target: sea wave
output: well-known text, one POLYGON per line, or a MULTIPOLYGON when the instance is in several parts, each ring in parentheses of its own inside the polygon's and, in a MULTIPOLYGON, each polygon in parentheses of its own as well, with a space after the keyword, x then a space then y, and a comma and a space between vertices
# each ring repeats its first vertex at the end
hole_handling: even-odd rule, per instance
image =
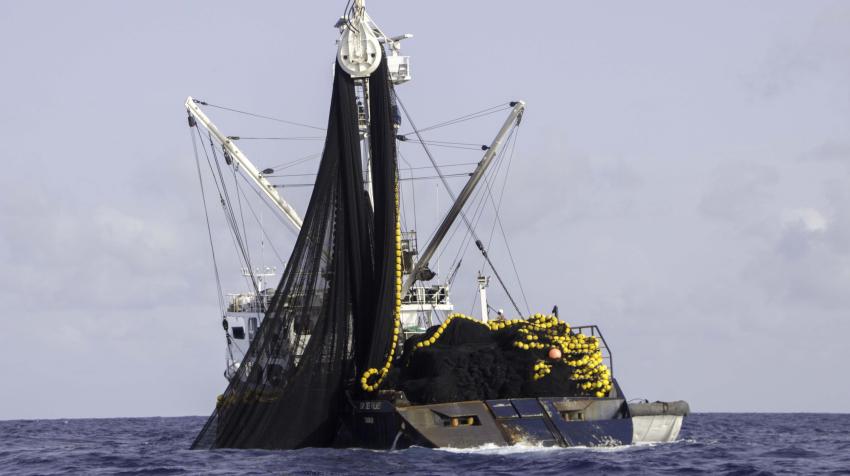
POLYGON ((204 421, 203 417, 80 420, 0 421, 0 473, 21 475, 36 474, 359 474, 367 475, 420 473, 429 474, 664 474, 840 474, 850 468, 850 435, 846 430, 850 425, 850 415, 696 414, 685 419, 680 441, 663 444, 645 444, 590 448, 586 447, 564 448, 525 444, 509 447, 490 445, 467 449, 430 449, 417 447, 396 451, 312 448, 290 451, 236 450, 192 451, 187 448, 204 421), (795 431, 782 431, 791 426, 795 431))

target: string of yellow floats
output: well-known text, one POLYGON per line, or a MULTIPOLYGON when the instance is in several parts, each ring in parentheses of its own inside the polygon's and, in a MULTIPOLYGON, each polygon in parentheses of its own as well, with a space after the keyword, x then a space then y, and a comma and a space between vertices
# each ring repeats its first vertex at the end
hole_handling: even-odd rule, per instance
POLYGON ((533 368, 533 379, 538 380, 544 378, 551 373, 553 363, 559 361, 573 368, 570 379, 578 382, 579 388, 587 392, 592 392, 598 397, 604 397, 609 393, 612 387, 611 373, 607 366, 602 363, 603 359, 598 338, 571 332, 570 326, 553 315, 534 314, 527 319, 517 319, 502 321, 492 321, 485 323, 459 313, 455 313, 448 316, 429 338, 417 343, 415 348, 424 348, 436 343, 453 319, 465 319, 487 327, 492 331, 516 327, 518 337, 511 344, 519 349, 528 351, 549 349, 549 360, 538 359, 533 368))
POLYGON ((395 229, 395 302, 393 314, 394 324, 391 345, 385 364, 380 370, 376 368, 370 368, 365 371, 361 377, 360 381, 362 389, 368 392, 372 392, 378 389, 386 376, 389 372, 398 344, 401 325, 402 258, 401 237, 401 229, 399 209, 399 188, 398 181, 396 178, 395 185, 395 214, 396 218, 395 229))

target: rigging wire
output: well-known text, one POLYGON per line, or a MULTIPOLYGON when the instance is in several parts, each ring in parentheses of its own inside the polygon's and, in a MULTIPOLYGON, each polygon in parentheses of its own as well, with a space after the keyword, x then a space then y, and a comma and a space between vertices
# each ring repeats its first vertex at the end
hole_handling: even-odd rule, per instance
MULTIPOLYGON (((272 215, 276 217, 276 218, 289 232, 297 235, 297 232, 294 230, 292 225, 284 220, 280 213, 280 210, 274 208, 272 204, 264 197, 260 193, 255 187, 249 186, 248 188, 253 191, 253 192, 267 208, 272 211, 272 215)), ((243 175, 241 175, 242 179, 247 183, 251 185, 247 178, 243 175)))
POLYGON ((425 176, 411 177, 399 178, 400 181, 428 180, 442 178, 442 177, 449 178, 464 177, 468 177, 473 173, 455 173, 453 174, 443 174, 442 176, 438 175, 425 176))
POLYGON ((244 356, 246 352, 240 347, 238 343, 231 339, 229 334, 225 334, 227 341, 227 349, 230 356, 231 361, 235 361, 232 350, 231 346, 236 348, 236 350, 244 356))
POLYGON ((312 136, 297 136, 275 137, 255 137, 233 136, 228 136, 229 139, 238 141, 251 140, 270 140, 293 141, 322 140, 324 140, 324 137, 312 136))
MULTIPOLYGON (((500 276, 488 255, 469 220, 463 210, 460 210, 460 214, 468 228, 470 233, 475 238, 476 244, 490 266, 490 267, 507 296, 518 313, 522 313, 500 276)), ((457 200, 446 179, 443 175, 426 144, 422 143, 423 148, 451 197, 453 201, 457 200)), ((406 108, 398 95, 394 93, 393 95, 407 118, 417 137, 421 142, 424 142, 422 138, 421 133, 416 127, 406 108)), ((515 122, 512 126, 511 135, 518 126, 515 122)), ((500 152, 504 153, 504 147, 500 152)))
MULTIPOLYGON (((484 196, 483 188, 479 186, 473 193, 472 197, 470 198, 473 211, 472 218, 473 228, 477 227, 483 215, 484 205, 483 194, 484 196)), ((461 243, 453 262, 457 262, 466 251, 468 247, 473 241, 479 239, 467 230, 463 235, 461 243)), ((491 168, 485 175, 498 173, 501 167, 504 150, 503 148, 494 160, 495 164, 495 168, 491 168)))
MULTIPOLYGON (((261 232, 275 255, 282 265, 285 264, 285 260, 281 256, 275 246, 273 241, 266 230, 250 202, 242 189, 238 188, 238 192, 242 195, 249 210, 259 226, 261 232)), ((251 188, 247 178, 240 174, 240 176, 246 183, 251 188)))
MULTIPOLYGON (((454 174, 443 174, 442 176, 436 175, 431 176, 409 177, 401 177, 397 180, 404 181, 430 180, 444 178, 470 177, 471 173, 456 173, 454 174)), ((285 183, 281 184, 272 184, 276 188, 306 187, 314 186, 314 183, 285 183)))
POLYGON ((347 1, 342 18, 344 19, 346 24, 348 28, 355 32, 358 32, 358 30, 351 21, 351 17, 354 13, 355 5, 350 2, 353 0, 347 0, 347 1))
MULTIPOLYGON (((446 180, 443 176, 442 172, 426 143, 425 144, 420 132, 417 128, 406 108, 398 95, 394 93, 394 97, 404 113, 412 127, 414 132, 419 140, 432 166, 440 177, 447 192, 453 201, 456 201, 456 196, 446 180)), ((459 212, 469 227, 469 223, 463 210, 459 212)))
MULTIPOLYGON (((482 190, 479 186, 473 193, 470 199, 473 212, 473 222, 476 227, 482 212, 483 203, 481 199, 482 195, 482 190)), ((461 241, 461 245, 458 250, 452 262, 453 264, 458 263, 469 244, 470 232, 465 232, 461 241)), ((502 158, 504 157, 505 148, 502 148, 494 159, 495 164, 486 173, 492 175, 497 175, 501 169, 503 162, 502 158)), ((509 142, 514 133, 514 129, 512 129, 506 141, 509 142)), ((446 249, 441 251, 440 256, 446 249)), ((452 237, 455 236, 453 232, 452 237)))
MULTIPOLYGON (((477 143, 472 143, 452 141, 448 141, 428 140, 427 143, 431 145, 435 145, 440 144, 445 145, 449 145, 466 146, 473 147, 477 150, 487 150, 488 146, 477 143)), ((406 136, 397 136, 398 140, 402 142, 420 143, 420 141, 407 138, 406 136)))
MULTIPOLYGON (((499 213, 501 209, 502 200, 503 200, 510 169, 514 153, 515 146, 518 139, 519 131, 517 131, 516 136, 509 137, 505 148, 508 149, 508 144, 510 144, 510 153, 508 157, 506 169, 500 190, 499 198, 498 202, 495 206, 494 210, 497 218, 500 217, 499 213)), ((488 243, 492 242, 493 236, 495 231, 496 223, 494 220, 488 239, 488 243)), ((494 177, 494 181, 498 179, 498 173, 501 169, 501 162, 494 177)), ((488 188, 488 194, 489 192, 489 181, 484 180, 488 188)))
POLYGON ((223 195, 221 202, 225 212, 226 219, 231 229, 231 233, 238 251, 241 255, 243 259, 250 278, 250 285, 259 295, 259 292, 253 272, 253 267, 244 241, 242 237, 229 193, 225 183, 224 175, 220 166, 220 161, 213 141, 212 134, 208 132, 208 138, 216 167, 222 187, 223 195))
POLYGON ((250 112, 233 108, 213 104, 197 99, 193 100, 198 104, 210 107, 228 111, 249 116, 297 126, 324 131, 327 129, 321 127, 289 120, 274 117, 250 112))
MULTIPOLYGON (((401 224, 402 230, 411 230, 408 222, 410 213, 408 212, 409 205, 407 201, 401 199, 403 189, 399 187, 399 193, 398 197, 399 201, 399 205, 401 224)), ((408 167, 402 166, 401 161, 407 162, 399 156, 397 149, 396 152, 396 178, 400 182, 402 170, 412 174, 408 167)), ((412 183, 410 187, 415 187, 412 183)))
MULTIPOLYGON (((217 297, 219 304, 220 312, 224 315, 226 308, 224 303, 222 287, 213 238, 212 234, 204 184, 200 164, 200 160, 198 152, 197 140, 194 134, 190 130, 190 135, 192 139, 194 154, 204 208, 206 224, 211 252, 217 289, 217 297)), ((191 126, 197 129, 196 125, 191 126)))
MULTIPOLYGON (((231 345, 234 344, 231 339, 229 334, 225 331, 225 337, 227 349, 228 354, 230 358, 229 362, 235 362, 235 360, 232 349, 231 345)), ((227 360, 226 363, 229 367, 229 363, 227 360)), ((239 350, 239 346, 236 346, 238 351, 239 350)))
MULTIPOLYGON (((509 137, 510 145, 510 152, 508 155, 507 164, 499 198, 498 205, 494 199, 489 182, 486 176, 484 177, 487 193, 494 208, 495 218, 488 242, 488 247, 492 240, 496 225, 498 224, 514 273, 518 285, 525 305, 528 313, 531 313, 526 294, 520 278, 514 257, 499 213, 506 186, 507 179, 514 154, 515 146, 518 140, 519 131, 517 128, 516 133, 509 137)), ((495 174, 494 179, 498 179, 498 174, 495 174)), ((505 150, 509 149, 506 146, 505 150)))
POLYGON ((303 163, 320 157, 322 153, 312 153, 294 160, 271 166, 270 168, 274 170, 283 170, 303 163))
MULTIPOLYGON (((418 230, 417 218, 416 207, 416 199, 415 192, 416 186, 412 181, 410 185, 412 200, 411 198, 411 203, 413 211, 413 220, 414 224, 413 231, 418 230)), ((397 150, 397 154, 400 159, 407 165, 406 170, 411 171, 414 169, 399 150, 397 150)), ((418 242, 417 247, 418 249, 418 242)))
MULTIPOLYGON (((263 175, 267 178, 299 177, 314 177, 318 175, 315 173, 306 173, 284 174, 275 174, 263 175)), ((400 167, 400 170, 410 171, 414 170, 431 169, 434 167, 430 166, 410 166, 408 161, 403 158, 402 159, 408 166, 406 167, 400 167)), ((443 164, 440 166, 444 168, 455 167, 477 165, 477 162, 462 162, 464 163, 443 164)), ((402 155, 399 151, 399 156, 403 156, 402 155)))
MULTIPOLYGON (((197 169, 202 192, 202 199, 204 203, 205 216, 212 253, 218 291, 218 299, 220 308, 223 316, 225 316, 226 307, 223 297, 224 297, 213 242, 202 175, 200 169, 200 164, 199 155, 197 149, 197 140, 195 134, 190 134, 192 137, 197 169)), ((219 193, 219 197, 223 206, 225 205, 225 201, 222 197, 222 191, 224 191, 224 196, 228 196, 225 185, 224 178, 217 160, 216 161, 219 173, 218 177, 214 174, 210 160, 210 156, 203 141, 200 141, 214 182, 219 193)), ((235 345, 241 353, 241 348, 230 338, 229 334, 225 333, 227 348, 232 362, 233 356, 231 345, 235 345)), ((211 149, 213 156, 217 158, 211 135, 209 136, 211 149)), ((231 215, 225 217, 231 222, 236 219, 231 206, 230 209, 231 215)), ((238 234, 238 229, 231 223, 231 230, 234 234, 238 234)), ((198 139, 201 139, 200 130, 195 126, 198 139)), ((260 300, 261 309, 264 313, 265 302, 260 300)), ((256 281, 252 279, 253 288, 257 290, 256 281)), ((259 290, 256 295, 260 297, 259 290)), ((243 218, 243 228, 244 226, 244 216, 243 218)))
MULTIPOLYGON (((429 150, 428 145, 436 147, 441 147, 470 150, 486 150, 487 147, 478 144, 458 142, 430 140, 423 140, 421 132, 432 130, 471 120, 493 114, 510 108, 510 103, 505 103, 494 106, 439 123, 431 125, 422 129, 417 129, 408 112, 397 96, 395 97, 408 119, 418 140, 405 139, 401 134, 399 142, 414 142, 418 143, 422 146, 431 162, 433 167, 437 172, 436 176, 411 177, 399 178, 400 181, 426 180, 435 179, 441 179, 445 188, 453 200, 457 200, 452 190, 448 185, 446 178, 465 176, 472 175, 467 173, 449 174, 443 174, 429 150)), ((219 188, 219 193, 227 220, 231 226, 236 247, 244 257, 248 265, 248 269, 252 279, 252 285, 256 288, 253 270, 250 265, 250 256, 244 242, 247 237, 243 237, 239 232, 232 203, 225 187, 223 192, 219 188)), ((228 107, 212 104, 203 101, 195 100, 200 104, 232 112, 268 120, 324 131, 325 129, 320 127, 270 116, 259 114, 228 107)), ((466 240, 466 238, 474 238, 476 242, 480 243, 476 234, 474 228, 480 220, 482 212, 481 207, 482 201, 477 208, 473 216, 472 224, 464 211, 460 212, 465 223, 468 231, 466 235, 465 239, 466 243, 463 248, 468 246, 470 240, 466 240)), ((305 136, 289 137, 241 137, 235 136, 230 139, 239 140, 312 140, 323 139, 320 137, 309 137, 305 136)), ((310 155, 273 167, 275 169, 285 169, 299 164, 320 156, 322 154, 310 154, 310 155)), ((245 227, 244 218, 240 196, 244 197, 244 191, 236 184, 238 194, 237 198, 243 229, 247 231, 245 227)), ((274 185, 277 187, 304 187, 313 185, 314 184, 288 184, 274 185)), ((498 278, 498 274, 486 254, 486 251, 482 248, 480 250, 498 278)), ((281 174, 279 175, 268 175, 271 176, 307 176, 316 174, 281 174)), ((513 299, 499 277, 499 280, 505 292, 513 303, 513 299)), ((411 171, 414 169, 429 168, 427 167, 407 167, 406 170, 411 171)), ((487 182, 485 176, 485 182, 492 202, 492 194, 489 190, 489 182, 487 182)), ((524 291, 520 283, 521 290, 527 308, 528 306, 524 291)), ((257 220, 256 214, 248 202, 249 209, 257 220)), ((210 135, 210 145, 215 155, 215 149, 210 135)), ((515 264, 511 255, 515 273, 519 281, 515 264)), ((221 174, 220 162, 216 161, 220 176, 221 174)), ((450 167, 464 164, 448 164, 443 167, 450 167)), ((499 222, 503 237, 506 241, 504 230, 499 222)), ((489 241, 492 241, 494 227, 491 231, 489 241)), ((353 11, 354 6, 347 7, 347 11, 353 11)), ((481 197, 480 188, 476 193, 477 197, 481 197)), ((268 238, 265 229, 261 227, 263 234, 268 238)), ((281 259, 276 249, 272 248, 279 259, 281 259)), ((416 219, 415 206, 414 202, 414 224, 416 219)), ((346 21, 350 24, 350 19, 346 16, 346 21)), ((234 183, 236 183, 235 177, 236 173, 234 168, 234 183)), ((410 186, 414 190, 413 194, 415 194, 415 186, 410 186)), ((457 228, 453 231, 452 237, 457 230, 457 228)), ((500 206, 502 197, 500 197, 499 206, 500 206)), ((512 136, 516 127, 511 132, 512 136)), ((503 154, 504 148, 499 155, 503 154)), ((216 179, 216 184, 218 188, 218 182, 216 179)), ((504 187, 501 193, 504 194, 504 187)), ((209 157, 207 159, 209 163, 209 157)), ((496 209, 498 213, 498 207, 496 209)))
MULTIPOLYGON (((486 189, 477 189, 472 199, 474 205, 473 222, 473 226, 477 227, 483 215, 486 201, 486 195, 490 196, 492 202, 492 195, 487 174, 497 178, 502 166, 505 162, 503 159, 508 149, 507 144, 511 144, 510 148, 511 152, 508 164, 512 161, 513 153, 516 142, 515 134, 518 135, 518 128, 513 128, 506 141, 506 147, 500 151, 495 160, 497 163, 495 170, 488 171, 484 177, 486 189), (488 193, 485 195, 484 190, 488 193)), ((527 312, 531 313, 523 287, 517 271, 516 264, 514 260, 503 228, 502 227, 503 238, 505 242, 516 278, 526 306, 527 312)), ((458 263, 461 256, 472 241, 472 234, 466 233, 455 257, 453 264, 458 263)), ((484 256, 485 263, 489 264, 499 282, 505 287, 498 272, 492 265, 479 241, 476 238, 476 244, 484 256)), ((496 209, 496 217, 501 227, 501 222, 496 209)), ((508 293, 508 297, 512 302, 516 309, 516 303, 514 303, 512 298, 508 293)), ((490 241, 492 241, 492 229, 491 231, 490 241)), ((505 176, 505 182, 507 178, 507 170, 505 176)), ((504 194, 504 184, 502 191, 504 194)), ((472 313, 474 310, 474 302, 473 307, 472 313)), ((517 311, 521 313, 518 308, 517 311)))
MULTIPOLYGON (((233 208, 229 193, 225 185, 224 177, 213 140, 212 134, 208 132, 208 138, 211 152, 216 160, 214 161, 218 175, 216 181, 217 187, 220 179, 221 186, 219 189, 219 199, 225 214, 225 218, 229 226, 234 243, 246 266, 250 280, 251 287, 259 296, 259 291, 251 264, 250 257, 247 252, 245 243, 242 238, 233 208)), ((214 177, 215 173, 212 169, 212 165, 209 160, 209 156, 207 153, 207 160, 214 177)), ((203 146, 206 155, 206 146, 203 146)))
POLYGON ((440 141, 430 140, 424 141, 405 138, 403 139, 399 139, 399 142, 404 143, 422 144, 425 143, 437 147, 448 148, 462 150, 470 150, 477 151, 486 150, 487 146, 471 143, 440 141))
MULTIPOLYGON (((475 112, 460 116, 456 118, 434 124, 418 130, 419 134, 420 133, 444 127, 490 115, 511 108, 509 101, 508 103, 503 103, 486 108, 480 111, 475 112)), ((415 130, 400 134, 402 135, 406 135, 417 130, 412 122, 411 127, 415 130)))
MULTIPOLYGON (((241 195, 241 191, 238 184, 236 176, 237 174, 236 167, 235 165, 231 167, 232 175, 234 186, 237 192, 237 202, 239 210, 240 219, 242 223, 242 233, 244 234, 246 242, 249 242, 247 226, 246 228, 245 224, 244 215, 242 204, 241 195)), ((246 247, 246 253, 249 261, 251 260, 250 249, 246 247)))

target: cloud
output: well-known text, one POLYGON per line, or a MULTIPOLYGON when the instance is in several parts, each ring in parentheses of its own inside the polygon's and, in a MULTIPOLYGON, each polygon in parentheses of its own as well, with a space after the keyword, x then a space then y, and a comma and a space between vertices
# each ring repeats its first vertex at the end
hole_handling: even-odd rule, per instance
POLYGON ((778 306, 789 319, 802 317, 799 313, 805 313, 806 320, 822 320, 817 310, 829 311, 850 308, 850 253, 847 243, 850 238, 850 228, 847 223, 850 218, 850 193, 840 190, 841 184, 827 182, 825 190, 829 212, 810 207, 802 207, 783 210, 778 220, 781 225, 768 239, 768 246, 755 253, 744 271, 745 275, 763 288, 765 295, 778 306))
POLYGON ((749 234, 762 232, 765 224, 764 209, 774 200, 780 175, 776 167, 750 161, 721 162, 713 171, 708 185, 697 208, 705 217, 732 225, 740 232, 749 234))
POLYGON ((3 274, 1 296, 27 295, 32 289, 40 289, 40 299, 19 301, 17 305, 24 309, 43 308, 84 309, 112 307, 146 307, 160 299, 182 301, 190 287, 180 266, 193 261, 185 259, 197 253, 189 243, 178 238, 182 227, 170 220, 167 214, 160 214, 155 218, 104 204, 90 208, 67 202, 47 202, 39 200, 32 193, 20 189, 4 195, 0 207, 0 241, 5 254, 4 265, 8 272, 3 274), (14 213, 23 203, 29 203, 28 213, 14 213))
POLYGON ((845 142, 835 141, 829 141, 818 145, 801 155, 801 161, 808 161, 826 163, 836 163, 846 165, 850 171, 850 145, 845 142))
POLYGON ((850 66, 846 60, 850 53, 850 37, 847 33, 847 26, 850 22, 850 6, 842 2, 830 6, 820 11, 810 28, 801 33, 788 30, 785 37, 776 41, 763 63, 759 64, 759 68, 746 79, 746 84, 750 90, 764 98, 773 98, 791 92, 807 83, 819 83, 826 77, 843 78, 843 80, 832 85, 845 84, 850 75, 850 66))
POLYGON ((819 210, 812 208, 796 208, 792 209, 784 210, 781 217, 783 224, 786 228, 799 228, 806 232, 812 233, 825 231, 827 227, 827 220, 819 210))
MULTIPOLYGON (((434 33, 441 8, 429 9, 414 19, 423 34, 409 46, 419 73, 401 92, 421 124, 435 123, 514 94, 530 100, 500 213, 533 312, 558 304, 568 322, 599 324, 615 350, 618 376, 630 396, 690 399, 699 410, 799 410, 812 391, 787 379, 789 374, 830 382, 830 390, 805 410, 847 411, 848 382, 833 379, 850 355, 844 342, 850 313, 850 188, 847 184, 850 149, 845 138, 850 71, 847 5, 795 2, 774 9, 710 7, 696 19, 692 9, 659 11, 620 22, 606 35, 592 36, 611 11, 588 4, 571 13, 571 28, 560 28, 555 13, 548 28, 535 27, 531 35, 472 34, 470 41, 493 52, 518 51, 521 65, 493 72, 492 65, 434 52, 452 50, 452 28, 465 33, 476 6, 465 6, 442 36, 434 33)), ((0 371, 21 390, 0 395, 0 417, 100 416, 204 413, 225 384, 221 374, 224 349, 205 225, 181 102, 189 93, 246 110, 321 124, 326 113, 332 37, 316 26, 330 9, 303 12, 311 21, 292 21, 282 30, 281 15, 258 16, 252 9, 205 9, 205 19, 253 24, 244 41, 210 37, 212 48, 199 48, 186 24, 194 8, 168 2, 169 14, 99 8, 65 21, 19 2, 25 14, 0 31, 7 44, 21 43, 7 58, 10 86, 0 111, 7 173, 0 175, 0 297, 6 306, 0 371), (306 39, 295 75, 287 62, 269 61, 269 48, 244 48, 244 44, 278 45, 295 35, 306 39), (225 69, 219 58, 239 56, 243 69, 225 69), (129 27, 136 35, 116 34, 129 27)), ((416 196, 421 246, 449 205, 444 195, 435 200, 434 181, 424 181, 416 196)), ((471 244, 452 295, 458 311, 466 312, 474 297, 474 274, 482 260, 471 244)), ((220 260, 233 252, 214 197, 209 197, 220 260)), ((495 114, 489 123, 444 140, 487 142, 503 118, 495 114)), ((249 155, 265 165, 289 161, 291 153, 246 143, 249 155)), ((489 253, 513 289, 512 268, 497 235, 489 253)), ((221 268, 226 291, 240 288, 239 264, 234 260, 221 268)), ((441 163, 478 161, 480 151, 458 151, 456 156, 437 154, 441 163)), ((284 257, 292 235, 283 231, 271 234, 284 257)), ((253 126, 235 120, 221 128, 247 136, 253 126)), ((492 280, 492 305, 509 308, 492 280)), ((486 214, 479 232, 485 240, 492 224, 486 214)), ((532 25, 540 12, 517 10, 532 25)), ((398 20, 411 20, 399 6, 398 20)))

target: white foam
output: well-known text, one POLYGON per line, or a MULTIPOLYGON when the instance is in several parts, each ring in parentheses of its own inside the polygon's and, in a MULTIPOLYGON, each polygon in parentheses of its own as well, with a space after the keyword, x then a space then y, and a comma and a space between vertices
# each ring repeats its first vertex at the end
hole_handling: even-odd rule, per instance
POLYGON ((453 453, 487 454, 500 455, 505 455, 526 453, 533 452, 549 452, 563 450, 561 447, 544 446, 540 444, 522 443, 509 446, 500 446, 490 443, 481 446, 469 448, 436 448, 437 451, 443 451, 453 453))
POLYGON ((539 453, 571 451, 592 452, 603 452, 605 453, 627 451, 632 449, 652 447, 659 443, 651 443, 634 445, 588 446, 561 447, 557 446, 544 446, 540 444, 526 443, 519 443, 515 445, 507 446, 498 446, 491 443, 480 446, 469 448, 437 448, 436 451, 443 451, 453 453, 461 453, 491 455, 507 455, 529 453, 539 453))

